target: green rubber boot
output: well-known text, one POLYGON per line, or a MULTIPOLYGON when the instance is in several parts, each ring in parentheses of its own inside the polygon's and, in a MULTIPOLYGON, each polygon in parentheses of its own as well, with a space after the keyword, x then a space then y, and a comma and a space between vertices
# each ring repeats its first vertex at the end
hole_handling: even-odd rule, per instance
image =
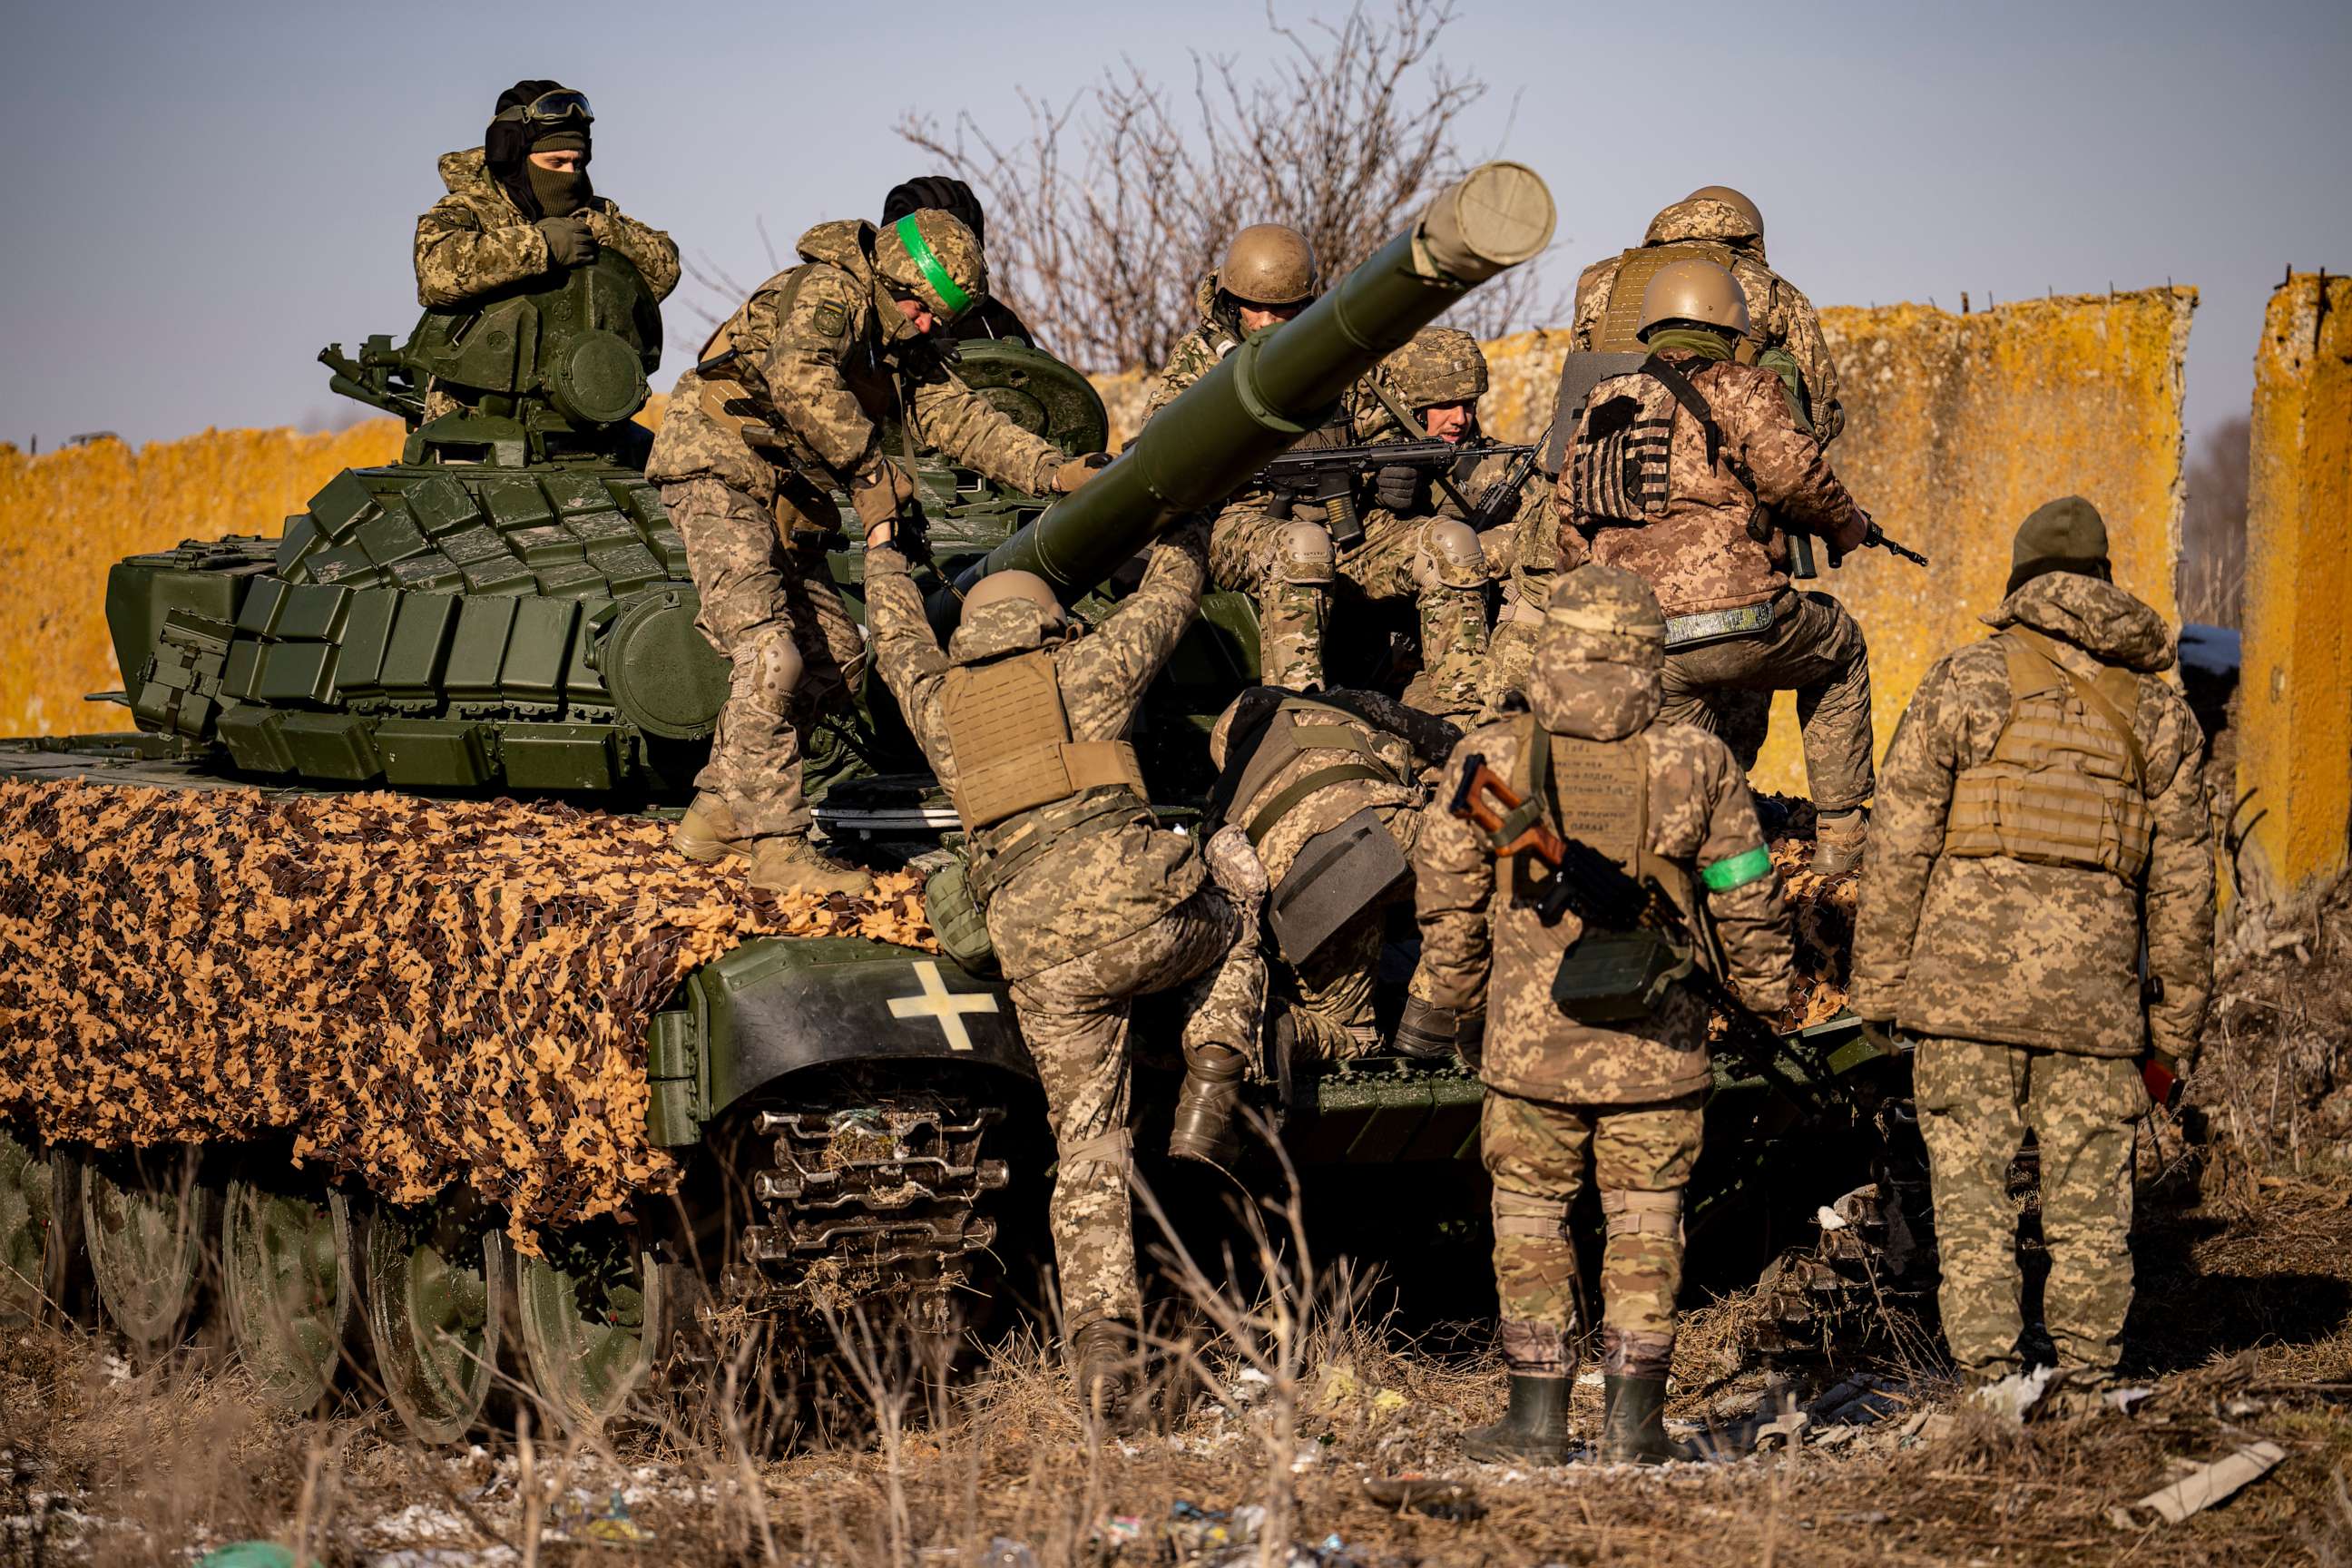
POLYGON ((1465 1457, 1478 1461, 1555 1465, 1564 1463, 1569 1456, 1568 1405, 1575 1377, 1571 1370, 1567 1375, 1534 1376, 1510 1373, 1507 1412, 1501 1421, 1464 1433, 1461 1445, 1465 1457))
POLYGON ((1666 1382, 1663 1377, 1610 1376, 1604 1378, 1606 1405, 1599 1458, 1602 1463, 1654 1465, 1686 1457, 1666 1436, 1662 1420, 1666 1382))

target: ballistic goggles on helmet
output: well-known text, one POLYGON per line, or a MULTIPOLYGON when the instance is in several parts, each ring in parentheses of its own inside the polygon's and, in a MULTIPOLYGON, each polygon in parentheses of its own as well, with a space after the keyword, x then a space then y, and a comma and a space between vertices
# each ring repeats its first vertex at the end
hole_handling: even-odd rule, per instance
POLYGON ((580 92, 566 89, 544 93, 528 104, 512 107, 499 112, 494 118, 500 121, 520 121, 532 127, 551 128, 571 124, 584 126, 593 123, 594 118, 587 98, 580 92))

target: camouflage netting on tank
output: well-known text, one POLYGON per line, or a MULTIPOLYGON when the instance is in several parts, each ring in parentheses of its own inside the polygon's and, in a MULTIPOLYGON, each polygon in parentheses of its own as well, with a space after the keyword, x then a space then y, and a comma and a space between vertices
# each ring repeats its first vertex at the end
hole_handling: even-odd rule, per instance
POLYGON ((425 801, 387 794, 276 798, 252 790, 184 791, 75 783, 0 783, 0 1115, 26 1121, 45 1138, 110 1146, 292 1135, 296 1157, 359 1176, 386 1198, 415 1202, 461 1181, 507 1210, 519 1242, 537 1227, 623 1211, 635 1193, 670 1185, 677 1167, 646 1136, 647 1021, 690 971, 751 936, 853 936, 932 947, 912 875, 885 877, 875 900, 777 900, 749 889, 739 874, 689 864, 667 850, 665 825, 542 804, 425 801))
POLYGON ((1853 877, 1831 879, 1811 869, 1814 843, 1808 837, 1784 837, 1771 843, 1770 855, 1783 879, 1783 895, 1790 910, 1793 931, 1796 981, 1790 1007, 1773 1021, 1781 1028, 1803 1028, 1828 1021, 1846 1008, 1858 883, 1853 877))

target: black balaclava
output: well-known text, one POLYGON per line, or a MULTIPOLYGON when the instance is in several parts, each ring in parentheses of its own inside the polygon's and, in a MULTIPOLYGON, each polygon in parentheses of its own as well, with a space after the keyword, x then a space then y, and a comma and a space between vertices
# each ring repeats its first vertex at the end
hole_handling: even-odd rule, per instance
POLYGON ((887 192, 879 222, 885 228, 919 209, 942 210, 961 221, 985 247, 985 219, 980 202, 969 184, 961 179, 946 175, 925 175, 902 183, 887 192))
MULTIPOLYGON (((564 216, 584 205, 590 195, 586 173, 559 175, 529 163, 529 153, 577 147, 585 156, 590 150, 584 127, 535 128, 526 121, 493 119, 486 132, 484 145, 488 174, 527 218, 535 221, 551 214, 564 216), (534 175, 563 183, 549 191, 560 199, 577 181, 577 199, 563 206, 543 205, 534 175)), ((564 84, 551 79, 525 79, 499 95, 493 115, 528 105, 547 93, 564 90, 564 84)))

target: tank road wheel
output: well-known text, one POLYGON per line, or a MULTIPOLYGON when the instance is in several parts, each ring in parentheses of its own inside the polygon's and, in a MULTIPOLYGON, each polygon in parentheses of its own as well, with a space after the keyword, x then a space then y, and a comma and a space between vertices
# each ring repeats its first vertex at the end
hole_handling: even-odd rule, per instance
POLYGON ((545 1258, 516 1258, 515 1284, 522 1342, 532 1387, 547 1415, 575 1434, 589 1435, 620 1414, 662 1358, 667 1338, 672 1267, 631 1232, 607 1226, 550 1243, 545 1258))
POLYGON ((224 1298, 231 1335, 261 1395, 282 1409, 299 1412, 313 1408, 333 1384, 350 1320, 351 1285, 340 1260, 349 1245, 348 1203, 341 1193, 281 1193, 240 1178, 227 1183, 221 1226, 224 1298))
POLYGON ((164 1145, 94 1162, 86 1168, 82 1198, 84 1242, 97 1291, 108 1317, 142 1353, 152 1354, 173 1345, 198 1302, 215 1196, 201 1182, 195 1150, 164 1145))
POLYGON ((478 1415, 492 1387, 499 1347, 504 1249, 501 1233, 446 1205, 417 1209, 379 1208, 366 1227, 361 1291, 378 1371, 387 1397, 414 1437, 433 1445, 461 1438, 478 1415))
POLYGON ((23 1328, 47 1313, 62 1316, 66 1310, 66 1280, 79 1216, 79 1165, 66 1155, 55 1152, 46 1158, 0 1126, 0 1327, 23 1328))

